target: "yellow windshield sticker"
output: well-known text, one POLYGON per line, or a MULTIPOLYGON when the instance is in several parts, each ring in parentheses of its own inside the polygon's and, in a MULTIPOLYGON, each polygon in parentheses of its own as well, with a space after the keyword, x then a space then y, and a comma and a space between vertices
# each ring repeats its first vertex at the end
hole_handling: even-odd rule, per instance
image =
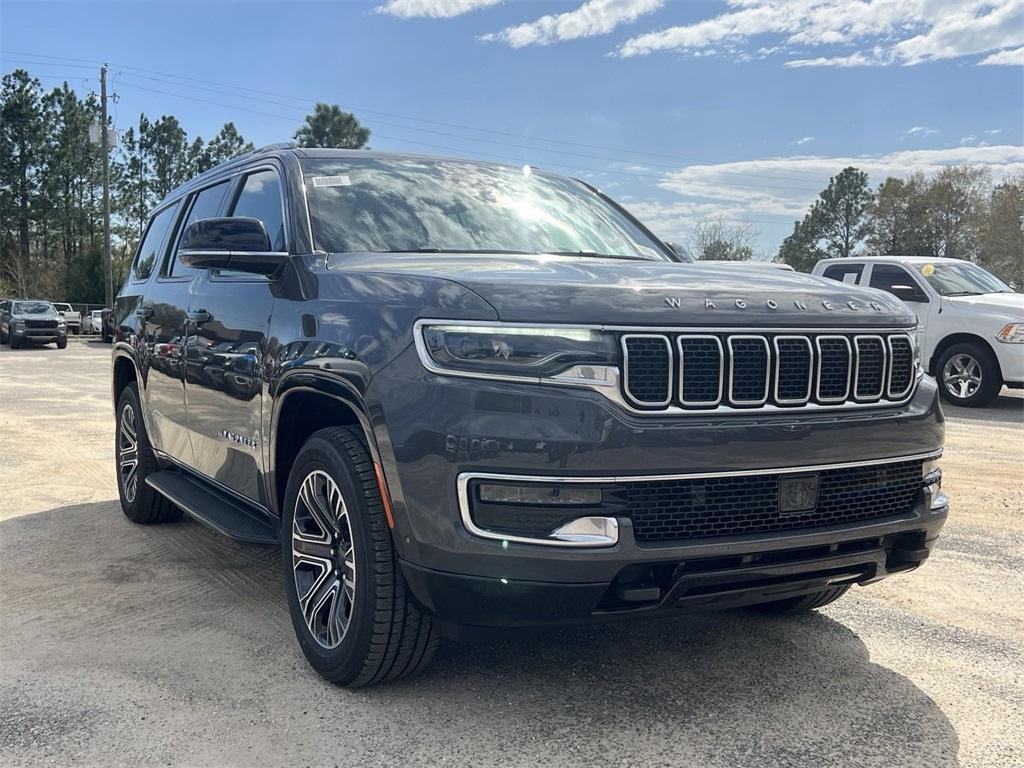
POLYGON ((931 276, 935 272, 935 268, 933 264, 929 263, 922 266, 921 271, 922 275, 927 278, 931 276))

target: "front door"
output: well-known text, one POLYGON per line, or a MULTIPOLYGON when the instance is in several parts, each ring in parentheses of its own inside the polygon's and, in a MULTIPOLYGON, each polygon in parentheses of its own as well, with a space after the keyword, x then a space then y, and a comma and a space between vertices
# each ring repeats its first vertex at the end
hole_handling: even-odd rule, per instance
MULTIPOLYGON (((262 423, 263 372, 270 319, 274 301, 274 281, 265 277, 223 270, 209 270, 200 275, 194 287, 188 314, 189 327, 184 360, 189 426, 195 455, 194 468, 229 489, 267 507, 261 480, 263 464, 262 423)), ((264 222, 274 250, 285 251, 284 219, 280 181, 276 170, 267 168, 247 174, 237 186, 227 215, 256 217, 264 222)))

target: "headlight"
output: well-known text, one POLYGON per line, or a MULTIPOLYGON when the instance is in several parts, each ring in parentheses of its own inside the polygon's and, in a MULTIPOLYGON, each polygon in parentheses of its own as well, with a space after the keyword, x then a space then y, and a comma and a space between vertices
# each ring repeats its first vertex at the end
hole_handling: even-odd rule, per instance
POLYGON ((998 341, 1006 343, 1024 343, 1024 322, 1010 323, 1003 326, 994 336, 998 341))
POLYGON ((602 366, 616 365, 618 353, 613 337, 593 329, 570 327, 440 324, 426 322, 417 325, 417 344, 425 365, 435 371, 463 375, 496 376, 534 380, 552 378, 571 371, 589 372, 594 379, 602 376, 602 366))

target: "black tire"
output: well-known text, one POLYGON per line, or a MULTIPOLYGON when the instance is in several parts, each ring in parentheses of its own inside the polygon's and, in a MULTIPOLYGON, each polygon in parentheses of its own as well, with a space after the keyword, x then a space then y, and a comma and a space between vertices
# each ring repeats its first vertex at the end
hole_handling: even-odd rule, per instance
POLYGON ((289 474, 283 514, 281 540, 287 599, 297 639, 310 665, 326 679, 351 688, 395 680, 416 673, 430 662, 439 640, 431 618, 413 603, 400 571, 373 466, 360 433, 348 427, 332 427, 317 431, 302 447, 289 474), (305 499, 311 493, 324 503, 319 508, 335 531, 318 524, 305 499), (309 612, 309 624, 302 605, 320 605, 309 612), (322 556, 317 563, 303 557, 302 553, 322 556), (326 538, 329 544, 309 544, 315 538, 326 538), (344 629, 334 625, 348 617, 344 629), (303 600, 298 596, 302 580, 303 600))
POLYGON ((800 613, 820 608, 837 600, 841 597, 850 589, 850 585, 840 585, 804 595, 751 606, 754 611, 765 614, 778 615, 800 613))
POLYGON ((126 386, 119 398, 115 415, 115 448, 117 483, 122 509, 128 519, 137 524, 150 524, 174 521, 182 515, 181 510, 145 482, 147 476, 159 469, 149 441, 142 415, 137 386, 134 382, 126 386), (131 468, 125 463, 130 461, 133 452, 130 448, 131 438, 126 425, 130 425, 134 430, 135 455, 134 480, 131 475, 131 468))
POLYGON ((13 350, 21 348, 22 342, 18 339, 12 334, 10 334, 8 340, 9 347, 13 350))
POLYGON ((991 350, 979 345, 968 343, 962 343, 953 345, 943 352, 936 365, 935 372, 940 392, 944 399, 954 405, 965 407, 982 407, 989 404, 998 394, 1002 385, 998 364, 991 350), (967 381, 963 381, 965 371, 971 375, 967 381), (980 376, 980 383, 974 383, 973 376, 980 376), (967 397, 958 394, 965 391, 962 387, 966 387, 967 397))
POLYGON ((63 338, 59 338, 56 343, 58 349, 65 349, 67 346, 67 338, 65 337, 63 338))

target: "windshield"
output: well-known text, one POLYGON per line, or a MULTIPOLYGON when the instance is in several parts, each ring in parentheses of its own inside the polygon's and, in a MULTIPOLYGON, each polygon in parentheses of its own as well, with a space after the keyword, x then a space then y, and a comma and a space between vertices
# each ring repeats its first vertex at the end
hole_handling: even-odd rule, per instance
POLYGON ((625 215, 580 182, 542 174, 529 169, 420 158, 342 158, 303 160, 315 248, 329 252, 408 252, 412 251, 550 253, 669 261, 662 248, 625 215))
POLYGON ((46 302, 32 301, 21 301, 14 304, 12 314, 35 314, 56 315, 56 312, 51 304, 46 302))
POLYGON ((986 270, 972 263, 966 262, 957 264, 926 264, 919 269, 931 287, 944 296, 971 295, 1012 292, 1011 288, 986 270))

